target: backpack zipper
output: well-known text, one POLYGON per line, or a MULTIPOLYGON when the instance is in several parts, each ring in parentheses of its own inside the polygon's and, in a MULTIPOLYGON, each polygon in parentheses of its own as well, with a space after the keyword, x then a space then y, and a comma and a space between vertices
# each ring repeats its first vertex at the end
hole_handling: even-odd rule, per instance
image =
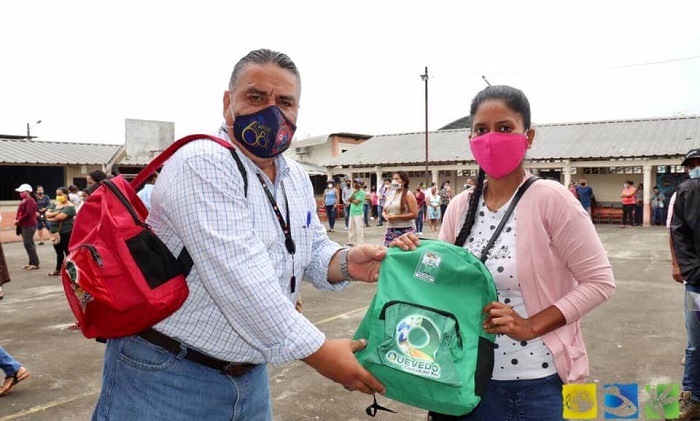
POLYGON ((101 181, 101 184, 107 186, 115 195, 127 210, 133 219, 135 224, 143 227, 147 227, 147 225, 143 220, 142 222, 140 218, 129 201, 112 181, 108 179, 101 181))
POLYGON ((446 311, 405 301, 396 300, 392 300, 384 304, 381 311, 379 316, 379 320, 385 320, 386 312, 387 308, 395 304, 405 304, 414 307, 433 312, 452 319, 455 323, 455 329, 460 349, 463 345, 460 331, 459 322, 455 315, 446 311))
POLYGON ((103 262, 101 257, 99 253, 96 248, 93 245, 89 244, 82 244, 77 247, 78 248, 84 248, 88 249, 93 259, 99 267, 103 267, 103 262))

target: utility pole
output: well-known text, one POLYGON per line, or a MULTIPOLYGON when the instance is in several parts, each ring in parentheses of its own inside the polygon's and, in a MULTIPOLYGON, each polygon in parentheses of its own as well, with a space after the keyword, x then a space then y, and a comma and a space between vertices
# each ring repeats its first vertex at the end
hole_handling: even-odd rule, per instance
POLYGON ((429 143, 428 124, 428 81, 429 79, 427 66, 426 65, 424 74, 420 75, 425 85, 425 173, 426 181, 425 188, 429 188, 430 184, 429 167, 429 156, 428 147, 429 143))

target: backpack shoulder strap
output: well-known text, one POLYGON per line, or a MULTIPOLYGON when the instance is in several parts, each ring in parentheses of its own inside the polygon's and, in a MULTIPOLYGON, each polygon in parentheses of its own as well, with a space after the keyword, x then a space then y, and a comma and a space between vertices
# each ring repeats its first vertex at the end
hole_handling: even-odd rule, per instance
POLYGON ((131 183, 132 186, 136 192, 141 188, 147 179, 153 174, 178 150, 185 145, 195 140, 206 139, 213 141, 226 148, 229 149, 236 163, 237 167, 243 178, 244 186, 244 193, 247 198, 248 184, 247 173, 243 164, 236 152, 234 146, 225 140, 215 136, 204 134, 194 134, 182 138, 172 144, 150 162, 137 176, 131 183))
MULTIPOLYGON (((132 186, 136 192, 145 182, 154 173, 178 150, 185 145, 195 140, 206 139, 213 141, 230 150, 232 156, 236 163, 238 169, 242 176, 244 185, 244 194, 247 198, 248 186, 247 172, 244 165, 237 154, 233 145, 223 139, 215 136, 203 134, 193 134, 180 139, 172 144, 150 162, 137 176, 131 183, 132 186)), ((193 260, 187 249, 184 246, 177 257, 177 261, 185 277, 189 275, 194 264, 193 260)))
POLYGON ((483 263, 486 261, 488 253, 495 243, 504 227, 511 215, 517 204, 528 188, 536 181, 540 179, 538 176, 531 176, 519 187, 500 223, 491 237, 487 245, 483 250, 480 259, 483 263))

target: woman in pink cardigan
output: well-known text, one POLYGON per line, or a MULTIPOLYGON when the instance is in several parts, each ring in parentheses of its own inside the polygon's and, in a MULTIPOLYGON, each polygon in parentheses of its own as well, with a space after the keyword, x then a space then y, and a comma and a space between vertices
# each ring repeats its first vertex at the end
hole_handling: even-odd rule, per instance
MULTIPOLYGON (((566 187, 554 181, 538 180, 525 192, 488 255, 485 264, 495 279, 499 300, 484 307, 487 317, 483 327, 489 333, 497 334, 492 382, 478 407, 470 414, 460 417, 452 417, 431 413, 430 420, 563 420, 562 383, 583 382, 588 374, 588 360, 581 333, 579 319, 611 296, 615 288, 612 270, 601 242, 587 213, 566 187)), ((520 185, 532 175, 523 170, 525 153, 533 145, 535 130, 530 127, 530 103, 521 91, 508 86, 490 86, 479 93, 471 103, 472 128, 469 143, 473 155, 480 168, 476 186, 456 196, 448 206, 439 236, 442 241, 460 244, 479 257, 520 185)), ((411 250, 420 241, 409 233, 393 244, 411 250)))

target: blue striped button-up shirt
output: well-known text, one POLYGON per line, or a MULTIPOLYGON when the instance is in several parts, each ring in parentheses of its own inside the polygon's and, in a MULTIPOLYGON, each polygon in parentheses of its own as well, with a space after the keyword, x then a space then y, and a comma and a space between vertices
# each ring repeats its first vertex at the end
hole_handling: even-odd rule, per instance
MULTIPOLYGON (((152 208, 147 221, 176 257, 185 246, 195 263, 187 280, 190 290, 189 297, 178 311, 153 328, 211 356, 225 361, 280 364, 309 356, 321 346, 326 337, 312 323, 294 309, 297 291, 292 293, 291 282, 293 267, 298 284, 302 279, 312 282, 317 288, 332 290, 344 288, 345 283, 331 284, 327 281, 329 261, 341 246, 329 240, 317 216, 313 190, 308 175, 297 163, 282 156, 275 158, 277 176, 274 183, 250 160, 241 152, 237 151, 247 171, 248 189, 246 198, 243 180, 230 151, 211 141, 199 140, 184 146, 169 159, 159 176, 151 198, 152 208), (275 197, 282 215, 286 218, 286 199, 289 203, 292 237, 296 245, 296 253, 293 258, 285 248, 285 238, 278 220, 256 173, 260 173, 275 197)), ((217 135, 228 140, 226 132, 222 130, 217 135)))

